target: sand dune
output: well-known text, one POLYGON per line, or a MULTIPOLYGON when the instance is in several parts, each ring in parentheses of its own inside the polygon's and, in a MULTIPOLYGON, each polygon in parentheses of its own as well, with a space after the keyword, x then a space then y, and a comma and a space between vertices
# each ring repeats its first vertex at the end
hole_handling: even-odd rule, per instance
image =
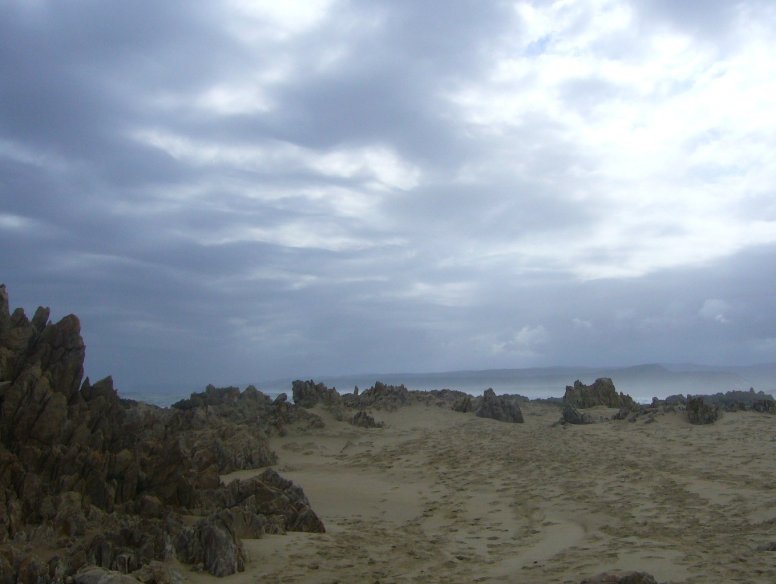
MULTIPOLYGON (((665 414, 652 423, 619 421, 583 426, 553 426, 559 410, 535 403, 524 406, 525 424, 508 424, 429 406, 413 406, 389 413, 374 412, 387 426, 381 429, 359 429, 323 413, 327 427, 312 434, 291 434, 273 441, 282 474, 300 484, 327 527, 327 534, 292 534, 245 541, 250 560, 246 572, 228 578, 233 582, 575 582, 609 569, 645 570, 665 582, 776 582, 776 552, 758 551, 756 546, 776 540, 776 417, 749 412, 729 413, 711 426, 692 426, 679 414, 665 414)), ((216 580, 181 568, 195 583, 216 580)))

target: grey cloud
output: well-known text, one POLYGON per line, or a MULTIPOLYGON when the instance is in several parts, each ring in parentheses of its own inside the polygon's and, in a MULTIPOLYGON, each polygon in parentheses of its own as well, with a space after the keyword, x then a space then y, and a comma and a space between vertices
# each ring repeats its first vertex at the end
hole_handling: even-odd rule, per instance
MULTIPOLYGON (((205 383, 241 383, 288 375, 500 367, 543 364, 629 364, 653 360, 750 361, 753 347, 776 337, 776 318, 771 307, 773 247, 749 248, 713 265, 652 272, 640 278, 579 281, 563 265, 520 265, 514 249, 540 236, 562 252, 577 231, 590 232, 610 217, 605 199, 592 197, 608 187, 596 174, 595 160, 552 118, 535 111, 491 134, 462 118, 448 92, 487 81, 495 58, 523 32, 510 4, 393 2, 371 6, 341 3, 321 23, 296 37, 279 40, 260 35, 252 46, 232 36, 217 9, 182 2, 67 5, 42 1, 36 9, 5 5, 0 31, 0 113, 0 214, 25 219, 18 227, 0 223, 0 258, 0 278, 8 284, 12 303, 32 311, 37 304, 51 305, 54 319, 73 311, 81 316, 88 349, 87 372, 94 377, 114 373, 120 387, 140 387, 146 383, 177 382, 192 388, 205 383), (357 152, 376 145, 389 151, 420 174, 418 187, 392 188, 377 183, 373 169, 328 174, 308 161, 334 151, 357 152), (290 71, 262 87, 273 107, 229 115, 202 109, 196 99, 212 87, 250 79, 283 61, 290 71), (158 131, 202 146, 202 157, 176 155, 138 139, 141 131, 158 131), (350 192, 370 213, 336 211, 330 193, 316 199, 308 191, 340 188, 350 192), (708 299, 721 299, 732 310, 724 330, 698 313, 708 299), (264 158, 239 165, 220 152, 251 147, 264 158), (313 66, 322 50, 339 45, 345 49, 340 60, 318 70, 313 66), (346 243, 327 247, 324 240, 338 237, 346 243), (297 154, 272 156, 284 147, 297 154)), ((583 77, 560 88, 565 106, 583 113, 620 90, 594 77, 583 77)), ((670 18, 684 24, 683 10, 662 4, 644 15, 647 28, 670 18)), ((718 6, 700 17, 705 31, 723 25, 727 8, 718 6)), ((588 250, 588 261, 604 261, 626 249, 588 250)), ((623 39, 611 38, 599 50, 610 51, 623 39)))

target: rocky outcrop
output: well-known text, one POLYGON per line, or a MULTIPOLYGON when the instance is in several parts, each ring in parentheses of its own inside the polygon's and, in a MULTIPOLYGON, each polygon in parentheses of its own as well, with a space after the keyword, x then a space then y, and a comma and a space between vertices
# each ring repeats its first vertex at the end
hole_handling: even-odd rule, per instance
POLYGON ((457 412, 466 413, 474 411, 474 405, 473 401, 472 396, 467 394, 458 398, 452 403, 451 408, 452 410, 457 412))
POLYGON ((563 408, 561 420, 561 423, 578 425, 594 423, 594 420, 590 414, 581 412, 573 406, 567 403, 563 408))
POLYGON ((408 389, 403 385, 396 386, 388 385, 378 381, 371 387, 363 391, 357 396, 353 394, 344 396, 344 402, 346 406, 362 409, 369 408, 380 410, 393 411, 401 407, 414 403, 413 397, 408 389))
POLYGON ((722 393, 703 395, 704 402, 709 405, 716 405, 722 410, 730 412, 737 411, 758 411, 764 413, 776 413, 776 402, 772 396, 761 391, 756 392, 753 388, 748 391, 735 390, 722 393))
POLYGON ((617 571, 602 573, 589 579, 582 580, 580 584, 658 584, 653 576, 645 572, 635 572, 637 571, 623 572, 617 571))
POLYGON ((342 398, 336 390, 336 388, 329 388, 325 385, 321 383, 316 383, 312 380, 306 381, 296 380, 292 382, 292 396, 295 404, 304 408, 312 408, 319 404, 326 406, 333 407, 341 406, 342 402, 342 398))
POLYGON ((719 405, 707 404, 702 396, 688 397, 686 409, 688 420, 693 424, 699 425, 704 424, 710 424, 716 421, 721 414, 719 405))
POLYGON ((505 422, 518 423, 523 423, 524 421, 518 400, 507 396, 497 396, 491 387, 484 392, 475 412, 475 416, 489 418, 505 422))
POLYGON ((48 323, 48 309, 39 308, 30 322, 20 309, 9 314, 7 291, 0 285, 0 573, 10 573, 16 582, 61 582, 89 564, 126 574, 179 553, 181 558, 191 558, 212 573, 226 574, 241 568, 239 535, 251 525, 250 535, 288 530, 323 531, 324 527, 297 486, 268 471, 246 485, 221 485, 219 475, 233 470, 257 468, 277 460, 268 446, 268 435, 283 432, 288 423, 314 427, 321 423, 318 417, 282 400, 271 400, 256 389, 218 388, 211 386, 168 409, 120 399, 110 376, 95 383, 83 378, 84 346, 77 317, 70 315, 55 324, 48 323), (57 548, 49 557, 37 557, 27 550, 57 548), (202 517, 193 528, 180 519, 179 514, 202 517), (177 547, 171 542, 186 540, 192 545, 177 547))
POLYGON ((366 428, 381 428, 384 424, 381 422, 377 422, 374 417, 364 410, 359 410, 352 418, 351 422, 354 426, 366 428))
POLYGON ((580 409, 588 408, 598 406, 603 406, 609 408, 621 408, 625 407, 632 408, 636 406, 636 402, 629 396, 623 393, 618 393, 615 388, 614 384, 610 378, 599 378, 590 386, 585 385, 579 380, 575 381, 573 386, 567 386, 563 400, 567 404, 580 409))

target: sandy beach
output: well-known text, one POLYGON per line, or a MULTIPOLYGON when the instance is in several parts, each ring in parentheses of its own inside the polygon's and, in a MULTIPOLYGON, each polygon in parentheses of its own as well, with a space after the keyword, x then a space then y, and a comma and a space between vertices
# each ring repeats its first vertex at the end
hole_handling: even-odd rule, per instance
MULTIPOLYGON (((366 429, 337 421, 324 408, 314 410, 325 419, 325 428, 305 433, 292 431, 272 443, 279 456, 277 470, 303 487, 311 503, 326 525, 326 534, 291 533, 244 541, 249 560, 246 571, 227 578, 234 584, 253 582, 523 582, 572 583, 608 570, 645 570, 662 582, 776 582, 776 553, 756 549, 776 539, 776 418, 754 412, 727 413, 714 425, 692 426, 681 413, 660 414, 653 423, 616 421, 579 426, 557 426, 558 409, 541 403, 524 404, 525 424, 509 424, 430 405, 415 405, 392 412, 373 412, 386 427, 366 429)), ((218 580, 180 566, 187 578, 199 584, 218 580)), ((593 415, 608 416, 614 411, 594 408, 593 415)), ((227 480, 252 474, 246 471, 223 477, 227 480)))

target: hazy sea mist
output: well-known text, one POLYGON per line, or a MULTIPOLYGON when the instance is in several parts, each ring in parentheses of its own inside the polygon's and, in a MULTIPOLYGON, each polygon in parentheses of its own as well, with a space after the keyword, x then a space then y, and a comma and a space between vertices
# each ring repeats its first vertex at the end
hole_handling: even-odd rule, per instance
MULTIPOLYGON (((663 364, 626 367, 557 367, 425 373, 374 373, 332 376, 326 375, 297 377, 323 383, 330 387, 336 387, 340 393, 351 393, 357 385, 362 392, 378 381, 391 385, 403 385, 412 390, 453 389, 479 396, 487 387, 499 394, 519 394, 532 399, 563 396, 566 387, 578 379, 588 385, 599 377, 611 377, 617 390, 628 394, 641 403, 649 403, 654 396, 662 398, 674 394, 705 394, 753 388, 772 394, 776 393, 776 364, 725 367, 688 364, 663 364)), ((201 387, 141 386, 124 390, 119 388, 120 396, 166 407, 196 391, 204 391, 205 383, 201 387)), ((258 382, 213 384, 220 386, 235 385, 242 389, 251 383, 273 398, 282 393, 287 393, 290 399, 292 377, 258 382)))

